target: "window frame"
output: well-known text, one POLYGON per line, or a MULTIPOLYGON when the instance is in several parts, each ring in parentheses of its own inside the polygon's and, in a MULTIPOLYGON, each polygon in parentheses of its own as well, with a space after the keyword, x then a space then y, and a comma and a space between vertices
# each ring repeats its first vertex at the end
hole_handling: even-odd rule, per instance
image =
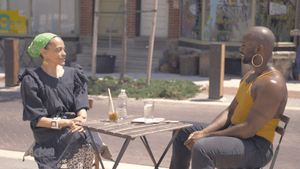
MULTIPOLYGON (((182 33, 182 7, 183 1, 181 1, 180 14, 180 35, 178 39, 180 41, 193 43, 201 45, 209 45, 213 42, 221 42, 225 44, 227 46, 237 46, 235 47, 241 46, 242 42, 235 42, 217 41, 204 41, 204 26, 205 14, 206 0, 202 0, 202 9, 201 14, 202 14, 201 33, 201 40, 188 38, 181 37, 182 33)), ((297 39, 294 35, 294 39, 293 42, 277 42, 275 43, 275 47, 296 47, 297 39)), ((255 16, 255 12, 256 0, 253 0, 251 5, 252 5, 251 21, 250 22, 251 27, 253 27, 255 23, 254 24, 255 16)), ((298 29, 298 24, 296 24, 300 14, 300 2, 298 1, 296 1, 296 10, 295 25, 295 29, 298 29)))
MULTIPOLYGON (((23 34, 7 33, 0 33, 0 36, 3 37, 12 37, 29 38, 33 38, 39 34, 41 33, 32 33, 31 26, 31 12, 30 12, 32 9, 32 0, 27 0, 28 4, 28 9, 26 18, 27 20, 27 33, 23 34)), ((62 34, 59 36, 64 37, 79 37, 80 33, 80 25, 76 23, 80 23, 80 19, 79 12, 80 14, 79 4, 79 0, 74 0, 75 2, 74 12, 75 17, 74 22, 74 34, 62 34)), ((61 10, 63 10, 62 8, 61 10)))

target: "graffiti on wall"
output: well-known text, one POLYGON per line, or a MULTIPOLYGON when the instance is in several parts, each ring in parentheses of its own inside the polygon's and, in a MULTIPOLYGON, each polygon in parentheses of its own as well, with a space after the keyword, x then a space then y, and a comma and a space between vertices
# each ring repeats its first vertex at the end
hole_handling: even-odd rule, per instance
POLYGON ((274 34, 276 38, 276 42, 292 42, 293 40, 291 36, 290 35, 290 31, 294 28, 295 22, 296 4, 296 0, 283 0, 285 1, 279 0, 256 0, 256 4, 255 25, 260 26, 265 26, 271 29, 274 34))
POLYGON ((252 12, 252 0, 182 0, 181 31, 181 37, 209 41, 241 41, 243 33, 250 27, 251 16, 252 12), (206 10, 205 11, 204 21, 202 21, 202 10, 206 10), (201 32, 203 28, 204 35, 204 39, 201 39, 201 32), (204 22, 204 27, 202 28, 202 22, 204 22))
POLYGON ((204 34, 204 40, 209 41, 241 41, 243 35, 246 30, 250 27, 251 15, 251 0, 206 0, 204 34))
POLYGON ((201 5, 202 0, 183 0, 182 2, 181 29, 181 37, 195 39, 201 40, 201 22, 202 18, 201 11, 202 6, 201 5))

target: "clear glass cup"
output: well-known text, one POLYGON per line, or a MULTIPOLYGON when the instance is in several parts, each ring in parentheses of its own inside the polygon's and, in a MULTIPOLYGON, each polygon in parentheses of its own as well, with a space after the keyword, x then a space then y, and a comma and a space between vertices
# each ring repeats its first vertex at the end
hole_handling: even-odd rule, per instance
POLYGON ((119 121, 118 120, 118 114, 116 108, 116 104, 117 104, 115 100, 113 100, 114 111, 112 108, 111 102, 109 98, 109 120, 115 122, 119 121))
POLYGON ((154 120, 154 102, 152 101, 144 101, 144 123, 147 124, 153 124, 154 120))

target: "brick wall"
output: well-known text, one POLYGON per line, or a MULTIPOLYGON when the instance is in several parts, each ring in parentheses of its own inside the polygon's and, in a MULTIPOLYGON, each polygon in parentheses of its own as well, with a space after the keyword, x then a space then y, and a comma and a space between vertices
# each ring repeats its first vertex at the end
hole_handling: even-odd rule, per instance
POLYGON ((80 35, 88 36, 92 36, 93 24, 93 0, 80 0, 80 11, 81 9, 80 16, 80 35))
POLYGON ((178 9, 173 8, 173 0, 169 0, 169 16, 168 33, 168 38, 171 39, 178 39, 179 37, 179 35, 180 31, 179 33, 180 16, 180 8, 178 9))
MULTIPOLYGON (((136 21, 135 23, 136 18, 136 14, 134 13, 128 13, 127 16, 126 20, 126 24, 127 38, 131 38, 131 39, 135 37, 135 27, 136 21)), ((127 0, 127 11, 132 11, 136 10, 136 0, 127 0)))

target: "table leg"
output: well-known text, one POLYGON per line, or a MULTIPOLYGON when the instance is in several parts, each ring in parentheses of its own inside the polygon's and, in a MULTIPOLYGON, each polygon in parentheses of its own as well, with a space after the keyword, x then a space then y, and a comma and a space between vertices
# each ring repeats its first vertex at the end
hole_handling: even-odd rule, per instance
POLYGON ((130 140, 129 136, 128 139, 127 137, 124 143, 118 156, 114 164, 113 169, 116 169, 125 151, 129 144, 130 140))
POLYGON ((156 162, 150 147, 145 136, 142 136, 140 137, 142 141, 148 152, 148 153, 150 156, 154 165, 155 166, 156 166, 156 162))
POLYGON ((172 138, 166 148, 158 162, 155 166, 155 169, 158 169, 159 166, 167 152, 170 147, 177 136, 180 130, 176 130, 176 131, 172 137, 172 138))
POLYGON ((93 137, 89 128, 86 128, 91 138, 93 149, 94 147, 94 150, 96 153, 101 165, 102 169, 106 169, 105 168, 103 164, 102 159, 100 157, 98 150, 94 141, 93 137))

